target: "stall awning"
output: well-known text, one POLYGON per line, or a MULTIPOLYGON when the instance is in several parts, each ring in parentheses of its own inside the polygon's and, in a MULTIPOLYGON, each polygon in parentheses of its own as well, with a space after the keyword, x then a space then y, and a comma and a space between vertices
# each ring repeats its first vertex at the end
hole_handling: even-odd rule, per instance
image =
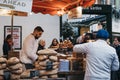
POLYGON ((94 4, 96 0, 33 0, 32 11, 32 12, 37 13, 47 14, 54 15, 58 14, 58 11, 64 11, 65 13, 70 10, 77 7, 77 6, 88 7, 92 6, 92 4, 94 4))

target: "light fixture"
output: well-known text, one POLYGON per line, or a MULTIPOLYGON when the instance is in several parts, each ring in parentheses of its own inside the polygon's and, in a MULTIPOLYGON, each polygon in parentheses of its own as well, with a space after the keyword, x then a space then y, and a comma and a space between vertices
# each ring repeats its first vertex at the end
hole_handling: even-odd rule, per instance
POLYGON ((64 9, 61 9, 57 11, 57 13, 60 17, 61 16, 66 13, 64 9))
POLYGON ((82 8, 83 7, 79 6, 76 8, 77 12, 77 15, 80 19, 82 16, 82 8))
POLYGON ((11 11, 9 10, 4 9, 0 9, 0 15, 5 16, 6 16, 10 15, 11 11))
POLYGON ((72 19, 81 18, 82 16, 82 7, 80 6, 77 7, 72 9, 68 12, 68 19, 72 19))

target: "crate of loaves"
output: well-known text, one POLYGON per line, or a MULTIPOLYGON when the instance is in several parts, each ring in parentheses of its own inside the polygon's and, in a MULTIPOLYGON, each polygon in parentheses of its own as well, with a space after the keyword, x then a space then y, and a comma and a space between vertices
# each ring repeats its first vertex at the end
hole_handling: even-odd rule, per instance
POLYGON ((58 61, 57 52, 53 50, 49 49, 46 49, 38 51, 38 56, 39 56, 37 61, 35 63, 35 67, 38 71, 39 69, 40 77, 41 78, 46 78, 44 79, 51 78, 57 78, 58 76, 57 75, 59 62, 58 61))

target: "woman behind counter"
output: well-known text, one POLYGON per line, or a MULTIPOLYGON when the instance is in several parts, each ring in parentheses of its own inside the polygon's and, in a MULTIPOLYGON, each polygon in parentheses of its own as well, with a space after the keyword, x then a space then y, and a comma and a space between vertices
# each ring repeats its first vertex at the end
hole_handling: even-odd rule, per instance
POLYGON ((8 58, 8 54, 10 50, 11 50, 13 45, 12 36, 10 33, 9 36, 8 34, 4 41, 3 46, 3 55, 7 58, 8 58))
POLYGON ((50 44, 49 48, 54 48, 58 49, 59 47, 59 43, 57 39, 55 37, 52 41, 51 46, 50 44))
POLYGON ((38 46, 38 50, 46 49, 45 48, 46 43, 45 40, 41 39, 40 39, 38 46))

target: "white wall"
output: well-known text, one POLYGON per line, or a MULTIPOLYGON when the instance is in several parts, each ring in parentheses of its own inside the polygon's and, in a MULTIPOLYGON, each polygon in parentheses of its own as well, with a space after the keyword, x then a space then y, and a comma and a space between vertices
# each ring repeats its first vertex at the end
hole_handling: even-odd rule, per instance
MULTIPOLYGON (((27 35, 28 35, 33 32, 33 29, 37 26, 41 26, 44 30, 44 32, 41 38, 46 40, 46 48, 49 46, 53 38, 55 38, 59 39, 60 32, 59 27, 60 23, 59 25, 59 16, 55 16, 45 15, 38 13, 40 14, 36 14, 30 15, 26 17, 18 17, 14 16, 14 26, 22 26, 22 43, 24 39, 27 35)), ((3 53, 2 48, 4 37, 4 26, 7 25, 11 25, 11 17, 9 16, 0 16, 0 39, 1 37, 0 42, 0 55, 4 54, 3 53)))

